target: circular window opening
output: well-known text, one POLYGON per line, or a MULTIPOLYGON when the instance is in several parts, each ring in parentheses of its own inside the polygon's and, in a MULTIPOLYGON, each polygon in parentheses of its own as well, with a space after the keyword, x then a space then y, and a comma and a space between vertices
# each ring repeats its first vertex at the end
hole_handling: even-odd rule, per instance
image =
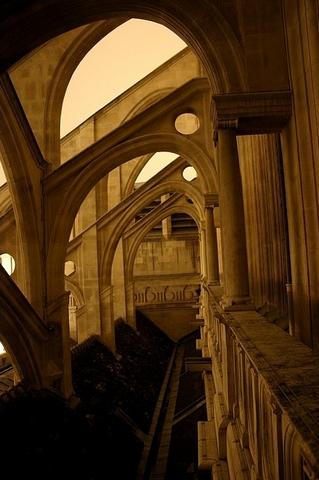
POLYGON ((200 122, 198 116, 192 113, 183 113, 185 114, 181 114, 176 118, 175 123, 175 127, 178 132, 185 135, 190 135, 194 133, 198 130, 200 126, 200 122))
POLYGON ((76 270, 75 263, 72 261, 66 261, 64 267, 64 272, 65 276, 69 276, 73 274, 76 270))
POLYGON ((0 255, 0 263, 9 275, 12 275, 15 269, 15 262, 14 258, 10 255, 6 253, 0 255))
POLYGON ((185 180, 190 182, 190 181, 194 180, 198 176, 196 171, 194 167, 190 166, 188 166, 183 170, 182 175, 185 180))

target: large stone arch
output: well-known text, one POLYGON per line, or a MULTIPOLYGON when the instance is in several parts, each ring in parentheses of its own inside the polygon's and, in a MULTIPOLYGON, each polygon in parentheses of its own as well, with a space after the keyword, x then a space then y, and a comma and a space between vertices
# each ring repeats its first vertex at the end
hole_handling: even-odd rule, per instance
POLYGON ((133 191, 135 182, 139 174, 143 169, 150 159, 152 158, 153 154, 147 154, 140 158, 136 165, 135 166, 132 170, 130 175, 125 186, 123 196, 125 197, 129 195, 133 191))
POLYGON ((93 0, 89 3, 85 3, 80 0, 52 0, 54 1, 37 3, 37 8, 33 7, 35 2, 31 2, 21 10, 15 5, 15 11, 0 24, 3 36, 0 52, 1 65, 2 71, 31 50, 56 36, 76 27, 100 20, 113 18, 134 17, 154 21, 162 24, 171 29, 196 51, 208 72, 212 85, 219 86, 219 91, 239 91, 245 86, 245 78, 242 48, 232 29, 216 6, 203 0, 199 0, 196 4, 190 0, 184 0, 180 2, 173 2, 165 0, 159 5, 156 0, 146 0, 140 3, 134 0, 118 1, 110 0, 102 3, 98 0, 93 0), (50 17, 50 24, 46 21, 50 17))
MULTIPOLYGON (((108 5, 96 3, 94 16, 92 9, 88 8, 75 21, 76 13, 80 5, 76 6, 70 18, 66 14, 56 29, 49 33, 50 27, 43 31, 45 41, 72 28, 81 26, 87 23, 107 19, 86 27, 72 43, 63 55, 59 64, 54 74, 46 101, 44 120, 44 152, 47 159, 54 165, 59 165, 59 132, 61 108, 65 92, 70 79, 76 68, 87 52, 102 38, 115 28, 130 18, 135 17, 162 23, 183 38, 193 49, 201 59, 207 70, 214 93, 221 93, 225 91, 240 90, 245 87, 244 76, 244 65, 242 49, 230 26, 223 17, 215 6, 211 5, 211 23, 207 32, 202 32, 202 46, 198 40, 200 28, 198 23, 194 23, 192 16, 185 15, 184 21, 174 12, 170 12, 171 8, 169 4, 161 8, 150 0, 150 5, 135 5, 132 1, 132 8, 117 4, 114 10, 110 1, 108 5), (168 11, 163 15, 162 9, 168 11)), ((32 18, 43 9, 43 13, 48 6, 43 5, 36 13, 32 11, 32 18)), ((41 44, 39 35, 35 40, 37 46, 41 44)), ((13 30, 11 28, 10 35, 12 43, 13 30)), ((58 17, 55 10, 52 19, 58 17)), ((23 35, 19 29, 19 41, 23 35)), ((37 30, 41 29, 41 25, 37 23, 37 30)), ((60 0, 62 4, 65 0, 60 0)))
MULTIPOLYGON (((204 180, 203 193, 216 191, 216 180, 209 182, 208 172, 212 171, 212 161, 198 145, 188 139, 176 134, 159 134, 142 135, 133 139, 128 140, 112 148, 102 156, 98 156, 88 162, 87 166, 81 169, 73 181, 72 174, 69 178, 64 195, 60 195, 48 209, 55 207, 60 203, 59 208, 51 212, 52 220, 50 239, 48 247, 47 264, 48 298, 54 299, 64 291, 63 278, 63 266, 69 237, 76 214, 86 196, 97 182, 112 169, 129 160, 154 151, 166 150, 177 153, 194 166, 204 180)), ((64 166, 72 170, 72 160, 64 166)))
POLYGON ((148 191, 128 210, 124 211, 123 215, 118 218, 111 231, 109 243, 105 247, 102 255, 101 270, 101 285, 102 289, 111 284, 111 276, 113 260, 118 243, 127 225, 133 220, 137 213, 150 203, 153 200, 166 193, 175 192, 184 194, 194 202, 194 211, 196 211, 197 218, 204 219, 204 206, 201 193, 192 185, 181 181, 169 181, 158 185, 150 191, 148 191))
POLYGON ((126 20, 120 18, 92 24, 87 26, 84 31, 79 32, 79 35, 73 41, 64 53, 55 71, 48 90, 48 94, 46 100, 44 116, 44 152, 46 159, 55 166, 58 166, 60 162, 60 122, 62 106, 66 90, 72 75, 79 64, 84 57, 94 46, 101 39, 126 20))
MULTIPOLYGON (((136 180, 143 169, 152 158, 154 154, 158 153, 160 152, 153 152, 155 153, 145 155, 140 158, 139 159, 135 166, 133 167, 125 185, 123 193, 124 198, 131 194, 133 191, 136 180)), ((187 168, 187 164, 183 167, 183 168, 187 168)))
POLYGON ((9 355, 12 361, 13 366, 17 370, 18 376, 21 380, 36 388, 43 386, 43 374, 38 356, 38 352, 35 352, 29 337, 21 333, 19 322, 17 316, 5 308, 1 308, 1 332, 0 339, 6 351, 9 355))
POLYGON ((65 280, 65 286, 67 290, 68 291, 72 294, 75 299, 76 303, 78 307, 85 305, 85 300, 83 292, 78 282, 72 280, 66 277, 65 276, 64 282, 65 280))
POLYGON ((17 279, 20 288, 38 313, 42 315, 43 303, 43 268, 41 246, 41 228, 39 224, 39 220, 41 213, 41 202, 37 195, 40 191, 40 185, 36 186, 36 181, 40 179, 42 166, 37 165, 21 131, 13 128, 13 112, 1 101, 0 112, 1 131, 0 146, 0 154, 10 193, 17 231, 19 255, 17 270, 18 274, 17 279))
POLYGON ((203 220, 198 214, 197 210, 194 206, 190 205, 174 205, 162 210, 164 211, 152 221, 147 223, 138 233, 135 237, 132 244, 131 248, 129 250, 127 260, 127 282, 129 283, 133 281, 134 261, 140 244, 147 233, 159 222, 175 213, 185 213, 192 217, 200 230, 200 225, 203 220))
MULTIPOLYGON (((140 102, 135 105, 127 115, 122 122, 123 123, 128 120, 132 118, 137 114, 163 97, 167 94, 172 91, 172 88, 165 88, 167 89, 156 90, 149 95, 140 102)), ((136 179, 144 167, 152 157, 155 152, 152 154, 143 156, 133 169, 128 179, 124 189, 123 196, 125 197, 130 194, 133 190, 136 179)))

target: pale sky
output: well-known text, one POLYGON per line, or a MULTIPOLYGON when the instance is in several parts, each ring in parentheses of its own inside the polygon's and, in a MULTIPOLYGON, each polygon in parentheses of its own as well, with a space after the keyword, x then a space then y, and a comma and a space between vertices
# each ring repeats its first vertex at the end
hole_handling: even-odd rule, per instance
POLYGON ((131 19, 115 29, 94 46, 84 58, 75 71, 71 79, 64 98, 61 117, 61 138, 97 111, 187 46, 180 38, 167 28, 154 22, 136 19, 131 19))
POLYGON ((0 160, 0 186, 4 184, 5 182, 6 184, 6 179, 3 169, 1 162, 0 160))
MULTIPOLYGON (((185 43, 171 31, 162 25, 148 21, 136 19, 132 19, 123 24, 110 33, 94 46, 84 58, 75 71, 68 86, 63 103, 61 117, 61 138, 97 111, 180 51, 186 47, 185 43)), ((144 182, 160 170, 173 161, 176 155, 160 152, 153 157, 138 179, 139 182, 144 182)), ((6 181, 0 162, 0 186, 6 181)))
POLYGON ((156 152, 150 159, 146 164, 140 173, 136 180, 136 183, 145 182, 148 180, 175 160, 178 156, 177 154, 170 152, 156 152))

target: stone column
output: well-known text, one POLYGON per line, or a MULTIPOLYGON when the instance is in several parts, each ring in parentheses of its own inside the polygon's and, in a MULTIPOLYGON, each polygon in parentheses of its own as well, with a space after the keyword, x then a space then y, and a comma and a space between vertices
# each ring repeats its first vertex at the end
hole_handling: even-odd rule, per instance
POLYGON ((113 286, 109 286, 100 293, 100 300, 101 322, 101 339, 108 347, 112 352, 115 352, 115 335, 114 326, 113 303, 113 286))
POLYGON ((87 339, 87 322, 88 324, 87 315, 87 310, 86 305, 82 305, 77 309, 76 314, 76 326, 77 342, 80 343, 86 339, 87 339))
POLYGON ((218 255, 217 240, 216 229, 214 223, 214 206, 208 206, 205 208, 206 230, 206 247, 207 269, 207 280, 208 284, 215 285, 219 284, 219 278, 218 255))
MULTIPOLYGON (((206 230, 202 224, 201 227, 199 234, 199 239, 200 259, 200 269, 201 279, 206 282, 207 276, 207 272, 206 251, 206 230)), ((200 222, 203 223, 204 225, 204 222, 200 222)))
POLYGON ((114 321, 121 317, 125 322, 127 319, 127 309, 125 292, 126 288, 125 251, 125 246, 121 237, 118 243, 113 259, 112 268, 112 275, 113 297, 113 309, 114 321))
POLYGON ((100 323, 99 283, 99 271, 97 247, 97 227, 95 226, 82 233, 81 256, 81 260, 78 265, 78 271, 81 276, 83 292, 85 298, 86 308, 86 324, 81 324, 83 336, 79 342, 92 335, 99 335, 101 330, 100 323), (84 327, 86 327, 86 332, 84 331, 84 327))
POLYGON ((219 198, 221 219, 221 230, 224 273, 225 278, 224 285, 224 307, 236 309, 249 309, 249 289, 245 226, 242 187, 236 139, 236 134, 249 135, 280 132, 286 125, 291 115, 291 94, 288 90, 279 92, 265 92, 215 95, 213 99, 215 109, 213 113, 215 123, 218 133, 213 142, 218 144, 218 154, 220 184, 219 188, 220 192, 219 198))
POLYGON ((319 350, 319 276, 318 272, 319 258, 319 206, 318 202, 319 180, 319 145, 318 141, 319 129, 319 91, 318 87, 319 69, 319 19, 318 2, 311 0, 284 0, 283 5, 283 12, 286 25, 286 36, 287 54, 293 97, 292 120, 283 131, 281 136, 286 193, 291 269, 291 298, 293 310, 291 318, 290 331, 302 341, 312 348, 319 350))
POLYGON ((224 294, 222 302, 225 309, 247 309, 251 301, 249 295, 249 286, 244 213, 242 187, 236 139, 236 133, 234 129, 219 129, 218 134, 219 166, 220 190, 219 195, 220 207, 224 273, 225 277, 224 282, 224 294))
POLYGON ((126 319, 128 324, 135 329, 136 329, 136 315, 135 311, 134 290, 134 282, 131 282, 127 285, 126 290, 126 303, 127 315, 126 319))
MULTIPOLYGON (((162 220, 162 231, 163 237, 165 240, 169 240, 171 238, 172 232, 172 220, 171 216, 169 216, 162 220)), ((161 196, 161 203, 163 203, 170 198, 170 194, 166 194, 161 196)))
POLYGON ((50 324, 50 327, 54 329, 55 333, 51 338, 49 343, 45 348, 45 358, 47 363, 46 368, 46 380, 48 388, 53 385, 63 394, 65 398, 69 398, 73 395, 72 376, 71 362, 70 337, 68 307, 69 303, 69 292, 65 292, 51 301, 47 308, 46 314, 50 324))

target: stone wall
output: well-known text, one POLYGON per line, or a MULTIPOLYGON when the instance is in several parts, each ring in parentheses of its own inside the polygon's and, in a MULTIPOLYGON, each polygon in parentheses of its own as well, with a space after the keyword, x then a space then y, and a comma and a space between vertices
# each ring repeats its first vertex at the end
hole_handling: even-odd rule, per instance
POLYGON ((199 244, 198 239, 180 240, 173 239, 169 240, 160 239, 158 240, 142 242, 137 253, 134 268, 134 275, 138 276, 171 275, 186 274, 199 272, 199 244))

